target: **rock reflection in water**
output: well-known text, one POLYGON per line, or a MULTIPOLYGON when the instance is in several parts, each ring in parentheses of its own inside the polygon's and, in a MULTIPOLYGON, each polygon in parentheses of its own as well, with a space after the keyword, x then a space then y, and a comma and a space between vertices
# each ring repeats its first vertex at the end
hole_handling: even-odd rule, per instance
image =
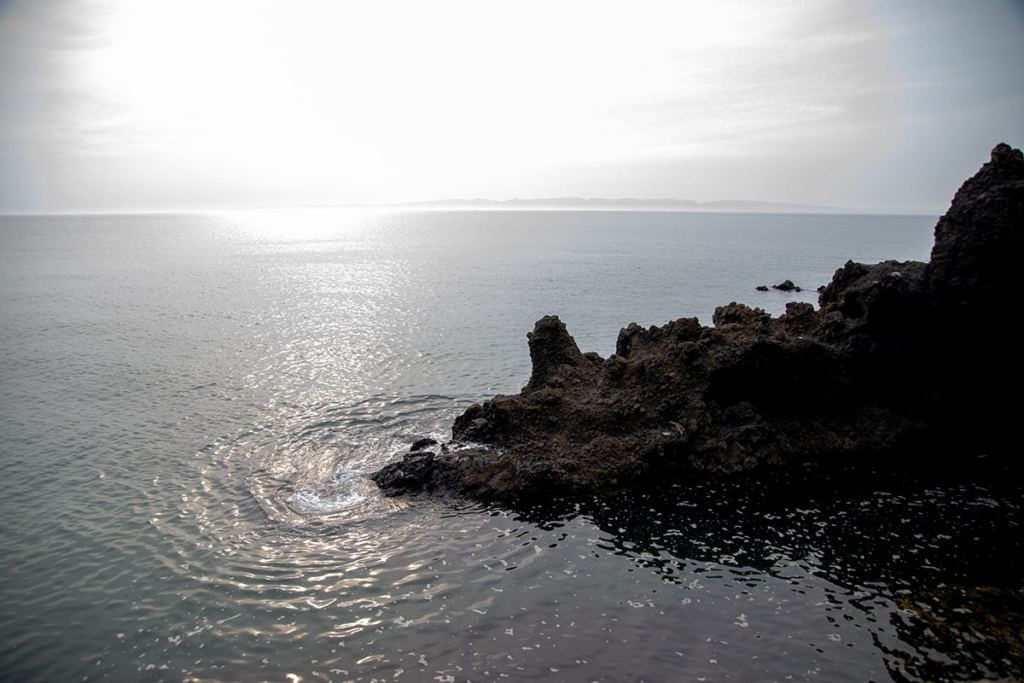
MULTIPOLYGON (((1024 565, 1020 550, 1021 490, 1019 477, 1000 466, 986 470, 984 457, 971 464, 972 474, 956 482, 930 480, 927 474, 902 472, 880 482, 873 471, 809 472, 784 482, 778 478, 710 479, 575 503, 556 502, 517 509, 520 519, 553 531, 579 516, 587 517, 604 532, 594 549, 631 558, 639 569, 656 572, 665 582, 693 588, 706 584, 733 591, 738 602, 772 590, 765 585, 771 578, 789 582, 794 593, 805 595, 816 581, 824 582, 825 611, 837 632, 824 636, 835 643, 847 638, 848 626, 869 631, 865 642, 883 652, 888 675, 895 680, 973 680, 1024 676, 1024 596, 1019 581, 1024 565)), ((742 613, 735 624, 748 627, 747 616, 742 613)))

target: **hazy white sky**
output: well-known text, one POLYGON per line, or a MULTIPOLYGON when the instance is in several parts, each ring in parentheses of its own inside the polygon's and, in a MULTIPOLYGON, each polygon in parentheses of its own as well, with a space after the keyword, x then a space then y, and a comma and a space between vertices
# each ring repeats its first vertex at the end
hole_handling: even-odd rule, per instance
POLYGON ((944 211, 957 187, 984 162, 996 142, 1024 145, 1024 1, 757 1, 595 2, 375 2, 222 0, 0 0, 0 211, 160 210, 313 203, 398 202, 450 198, 611 197, 766 200, 864 208, 944 211))

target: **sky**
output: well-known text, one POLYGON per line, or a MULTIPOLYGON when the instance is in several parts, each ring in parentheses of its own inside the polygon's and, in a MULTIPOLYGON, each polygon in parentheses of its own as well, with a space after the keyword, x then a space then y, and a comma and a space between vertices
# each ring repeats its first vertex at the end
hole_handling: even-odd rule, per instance
POLYGON ((342 2, 338 0, 0 0, 0 213, 200 210, 245 207, 558 197, 776 201, 883 211, 944 212, 959 185, 979 168, 997 142, 1024 146, 1024 0, 755 0, 635 2, 342 2))

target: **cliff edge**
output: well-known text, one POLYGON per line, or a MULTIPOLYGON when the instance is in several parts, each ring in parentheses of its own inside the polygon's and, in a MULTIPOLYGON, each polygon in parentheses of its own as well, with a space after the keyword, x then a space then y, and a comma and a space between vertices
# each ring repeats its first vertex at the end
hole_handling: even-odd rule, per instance
POLYGON ((416 444, 409 454, 371 475, 386 494, 443 493, 493 500, 597 493, 695 473, 733 473, 768 468, 855 463, 867 459, 931 467, 984 452, 1010 457, 1010 431, 1020 403, 1016 393, 1024 378, 1016 326, 1016 275, 1024 253, 1024 155, 1001 143, 978 173, 963 184, 937 226, 930 262, 846 263, 819 296, 820 308, 793 302, 779 318, 734 302, 716 309, 711 328, 690 317, 645 329, 633 323, 619 332, 615 354, 606 359, 580 351, 564 324, 555 316, 542 317, 528 336, 533 373, 521 393, 473 405, 455 420, 451 444, 416 444))

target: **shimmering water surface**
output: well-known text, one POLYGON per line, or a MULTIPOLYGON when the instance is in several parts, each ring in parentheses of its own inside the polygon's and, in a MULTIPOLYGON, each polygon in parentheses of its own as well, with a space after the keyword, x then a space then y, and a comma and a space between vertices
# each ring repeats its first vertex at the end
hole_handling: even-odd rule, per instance
POLYGON ((521 509, 381 497, 366 476, 421 436, 445 437, 460 409, 494 394, 517 392, 530 376, 525 334, 542 314, 559 314, 584 351, 612 352, 619 328, 695 315, 707 324, 715 306, 737 300, 781 314, 788 299, 814 300, 816 295, 753 291, 788 278, 812 291, 847 260, 928 259, 934 217, 551 212, 409 212, 306 210, 190 216, 0 217, 0 678, 7 680, 401 681, 974 680, 1022 674, 1021 484, 984 459, 972 459, 954 479, 853 471, 841 481, 812 473, 802 482, 707 481, 612 497, 521 509))

